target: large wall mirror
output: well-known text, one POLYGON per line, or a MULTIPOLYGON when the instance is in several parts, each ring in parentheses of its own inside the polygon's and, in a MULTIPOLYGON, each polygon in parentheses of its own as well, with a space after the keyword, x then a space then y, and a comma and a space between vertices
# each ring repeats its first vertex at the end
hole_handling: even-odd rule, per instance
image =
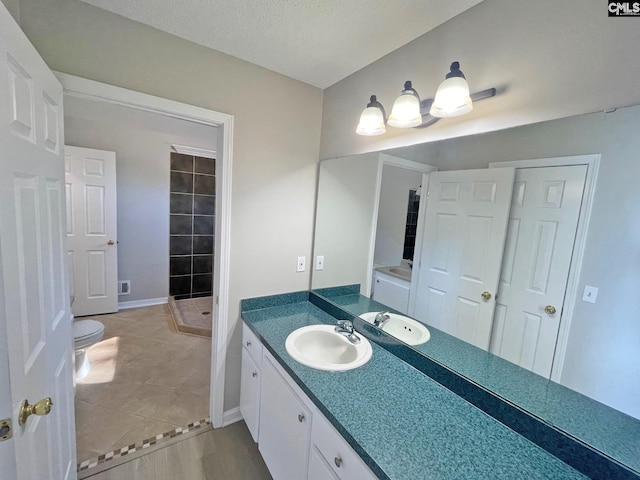
MULTIPOLYGON (((606 453, 640 472, 640 362, 640 193, 637 182, 640 177, 640 106, 539 123, 495 132, 321 161, 314 249, 313 289, 360 284, 359 295, 420 321, 432 330, 429 342, 411 347, 455 369, 476 369, 473 358, 456 358, 451 339, 482 350, 484 365, 495 355, 512 376, 521 373, 523 379, 537 378, 548 383, 544 395, 553 395, 556 383, 625 414, 618 445, 601 446, 606 453)), ((571 426, 573 415, 581 412, 565 411, 567 432, 579 438, 591 435, 571 426)), ((353 313, 359 315, 366 301, 353 301, 353 313)), ((560 399, 556 399, 556 409, 571 408, 560 399)), ((583 439, 599 448, 597 438, 583 439)), ((473 372, 461 372, 473 379, 473 372)))

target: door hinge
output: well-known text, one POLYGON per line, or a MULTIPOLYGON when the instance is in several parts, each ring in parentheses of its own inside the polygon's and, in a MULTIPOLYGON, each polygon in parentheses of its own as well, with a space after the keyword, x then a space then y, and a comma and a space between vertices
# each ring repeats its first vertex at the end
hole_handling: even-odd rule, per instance
POLYGON ((216 305, 219 305, 219 297, 220 296, 216 295, 216 305))
POLYGON ((12 437, 12 424, 11 419, 7 418, 8 419, 0 420, 0 442, 11 439, 12 437))

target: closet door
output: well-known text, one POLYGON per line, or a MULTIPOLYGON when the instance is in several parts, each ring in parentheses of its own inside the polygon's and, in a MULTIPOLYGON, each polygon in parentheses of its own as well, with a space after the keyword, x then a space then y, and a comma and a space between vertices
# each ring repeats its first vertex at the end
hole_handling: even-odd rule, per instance
POLYGON ((587 170, 587 165, 518 169, 516 174, 509 225, 490 349, 491 352, 545 377, 550 377, 573 250, 582 201, 587 170))
POLYGON ((435 172, 431 173, 427 202, 424 214, 424 230, 418 260, 418 271, 414 278, 416 284, 411 313, 414 318, 486 350, 489 346, 497 290, 507 227, 515 172, 514 168, 435 172))

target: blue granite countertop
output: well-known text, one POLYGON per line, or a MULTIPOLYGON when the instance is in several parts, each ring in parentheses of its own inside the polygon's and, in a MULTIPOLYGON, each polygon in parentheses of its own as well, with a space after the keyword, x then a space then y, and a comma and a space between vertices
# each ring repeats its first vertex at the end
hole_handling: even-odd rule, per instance
POLYGON ((303 326, 320 323, 333 324, 336 319, 308 301, 308 292, 242 301, 242 318, 261 339, 264 345, 276 358, 379 478, 392 480, 435 479, 580 479, 587 478, 546 451, 524 438, 373 342, 373 358, 362 367, 347 372, 326 372, 312 369, 295 362, 285 350, 285 338, 294 330, 303 326))
MULTIPOLYGON (((547 424, 560 430, 603 453, 618 462, 636 471, 640 471, 640 421, 614 409, 498 357, 430 326, 431 340, 425 344, 413 347, 407 346, 445 365, 459 374, 537 417, 547 424)), ((389 310, 386 306, 359 294, 359 285, 322 289, 315 292, 355 316, 370 311, 389 310)))

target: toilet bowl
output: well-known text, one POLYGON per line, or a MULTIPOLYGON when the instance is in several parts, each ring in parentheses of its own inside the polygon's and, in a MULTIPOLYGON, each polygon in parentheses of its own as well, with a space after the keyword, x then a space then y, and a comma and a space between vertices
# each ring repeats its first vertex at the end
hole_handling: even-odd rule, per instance
POLYGON ((74 321, 73 325, 74 337, 75 363, 75 372, 76 379, 82 379, 89 373, 91 366, 87 355, 86 354, 86 349, 100 341, 104 334, 104 326, 100 321, 90 320, 82 320, 74 321))

